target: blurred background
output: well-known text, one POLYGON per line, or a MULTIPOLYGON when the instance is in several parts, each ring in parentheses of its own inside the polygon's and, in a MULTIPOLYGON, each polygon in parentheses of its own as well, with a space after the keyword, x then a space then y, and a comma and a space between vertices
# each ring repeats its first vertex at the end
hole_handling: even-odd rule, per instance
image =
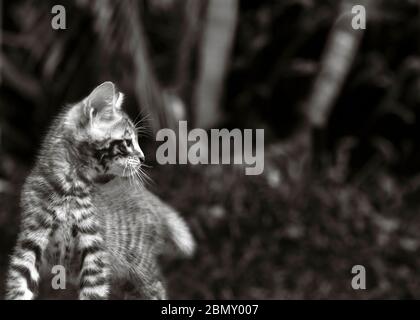
POLYGON ((420 298, 420 117, 420 1, 412 0, 202 0, 153 0, 133 1, 93 0, 55 1, 11 0, 1 2, 0 101, 0 297, 3 297, 5 275, 8 257, 16 238, 20 213, 18 205, 20 188, 33 163, 38 148, 51 120, 64 104, 79 101, 101 82, 111 79, 126 96, 125 108, 133 118, 146 114, 148 133, 139 141, 152 168, 147 171, 154 180, 148 187, 180 211, 190 225, 198 243, 198 251, 190 261, 163 257, 162 264, 171 297, 177 299, 368 299, 420 298), (239 165, 162 166, 155 162, 155 132, 161 128, 175 128, 178 120, 188 120, 188 128, 265 128, 265 170, 261 176, 246 176, 239 165), (367 290, 353 290, 351 268, 359 264, 366 267, 367 290), (59 3, 66 9, 66 30, 53 30, 51 8, 59 3), (352 29, 353 5, 364 5, 367 17, 366 29, 352 29))

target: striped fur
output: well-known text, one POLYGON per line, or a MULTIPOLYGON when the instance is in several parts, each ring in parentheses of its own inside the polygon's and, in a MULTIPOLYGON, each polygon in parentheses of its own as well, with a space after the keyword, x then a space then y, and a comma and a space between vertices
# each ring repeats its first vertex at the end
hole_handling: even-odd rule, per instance
POLYGON ((65 109, 54 122, 45 139, 35 165, 23 187, 21 197, 21 228, 10 262, 6 286, 6 299, 32 299, 36 297, 39 280, 43 274, 51 274, 51 266, 59 264, 65 266, 68 282, 79 282, 79 299, 107 299, 115 279, 129 281, 137 297, 141 294, 147 298, 164 299, 166 295, 156 258, 168 242, 173 243, 185 254, 192 254, 195 244, 186 225, 174 210, 165 205, 146 189, 139 187, 135 176, 140 170, 144 156, 138 144, 136 128, 121 108, 123 95, 116 92, 113 83, 107 82, 98 87, 84 100, 65 109), (99 183, 105 179, 112 180, 105 184, 99 183), (176 230, 181 230, 178 239, 176 230))
POLYGON ((164 204, 160 199, 143 187, 137 187, 133 185, 125 178, 116 178, 111 181, 99 187, 100 192, 96 194, 94 201, 98 209, 105 214, 101 216, 105 229, 105 237, 111 259, 111 265, 115 274, 123 275, 133 284, 137 284, 131 293, 138 297, 143 296, 152 299, 161 299, 167 297, 162 281, 157 260, 158 255, 165 252, 170 248, 175 248, 180 255, 189 256, 194 252, 194 241, 183 219, 170 207, 164 204), (174 236, 175 229, 187 232, 182 242, 174 236))

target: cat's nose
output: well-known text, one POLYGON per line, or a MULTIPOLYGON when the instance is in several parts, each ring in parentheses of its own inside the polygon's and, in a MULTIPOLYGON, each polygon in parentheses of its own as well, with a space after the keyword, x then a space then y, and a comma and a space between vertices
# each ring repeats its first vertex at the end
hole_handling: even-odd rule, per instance
POLYGON ((141 163, 144 163, 145 161, 145 157, 142 153, 140 156, 139 154, 139 159, 141 163))

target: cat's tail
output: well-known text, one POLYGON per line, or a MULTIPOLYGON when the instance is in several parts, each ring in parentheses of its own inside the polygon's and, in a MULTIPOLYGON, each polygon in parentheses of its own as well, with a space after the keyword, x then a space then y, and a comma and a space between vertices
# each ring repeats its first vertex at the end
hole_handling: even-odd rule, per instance
POLYGON ((168 210, 165 215, 167 229, 170 243, 170 247, 174 247, 179 254, 183 256, 190 257, 194 254, 196 248, 196 244, 188 226, 184 220, 176 211, 168 210))

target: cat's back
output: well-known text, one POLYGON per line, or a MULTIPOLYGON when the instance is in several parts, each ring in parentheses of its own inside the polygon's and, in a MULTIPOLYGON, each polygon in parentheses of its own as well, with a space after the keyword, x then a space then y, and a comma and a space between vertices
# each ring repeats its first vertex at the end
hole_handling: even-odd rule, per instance
POLYGON ((105 184, 98 186, 94 198, 94 203, 98 210, 98 214, 105 230, 105 237, 107 248, 118 261, 123 261, 131 259, 135 257, 145 257, 148 253, 153 254, 158 254, 163 247, 164 243, 165 224, 161 212, 150 200, 153 196, 146 188, 135 186, 127 179, 121 178, 116 178, 105 184))
POLYGON ((165 205, 152 193, 143 186, 135 185, 126 178, 116 178, 106 183, 98 186, 96 193, 95 191, 94 202, 98 207, 105 211, 110 210, 116 212, 126 213, 126 215, 133 215, 133 218, 142 220, 144 219, 153 218, 155 223, 160 222, 160 212, 164 210, 165 205))

